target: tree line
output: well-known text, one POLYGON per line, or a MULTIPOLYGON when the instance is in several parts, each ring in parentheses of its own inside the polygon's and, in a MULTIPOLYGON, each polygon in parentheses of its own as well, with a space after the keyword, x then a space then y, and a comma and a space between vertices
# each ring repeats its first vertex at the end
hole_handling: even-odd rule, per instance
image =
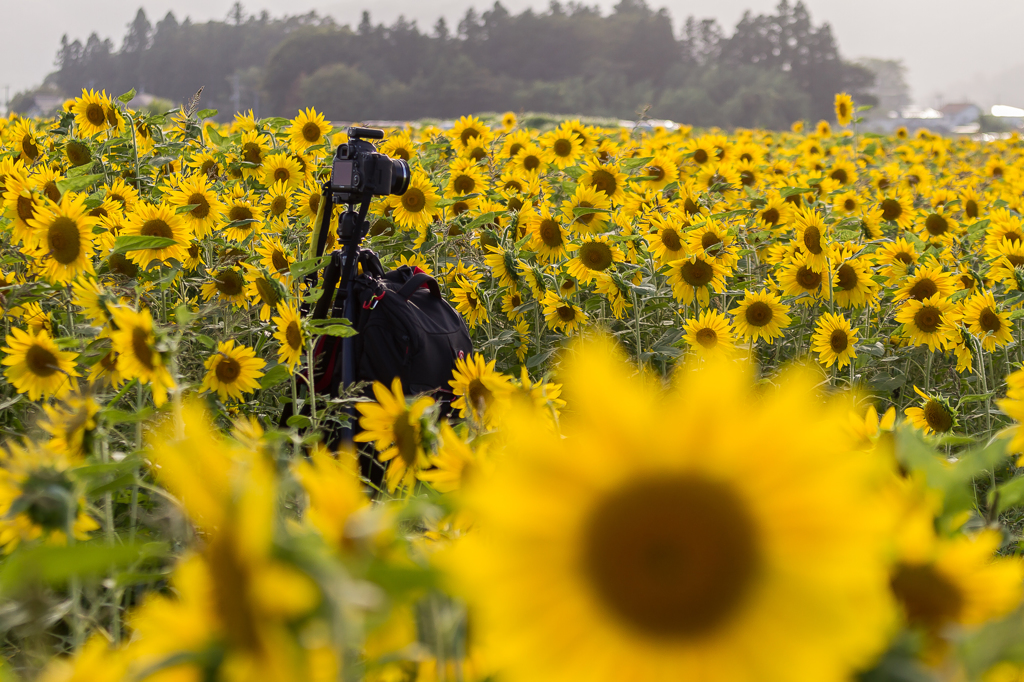
POLYGON ((551 1, 547 11, 511 13, 499 2, 480 14, 471 8, 453 28, 441 17, 428 32, 402 17, 389 26, 374 22, 366 11, 355 28, 314 13, 280 18, 247 14, 238 2, 224 21, 178 21, 172 11, 153 26, 141 8, 119 47, 93 33, 84 43, 64 37, 46 85, 71 96, 87 86, 118 94, 132 88, 176 101, 185 101, 204 85, 203 106, 219 109, 226 118, 238 108, 255 108, 260 116, 291 115, 300 107, 315 106, 333 120, 447 118, 480 111, 527 111, 629 118, 668 118, 700 126, 783 128, 798 119, 831 118, 834 93, 847 90, 868 104, 873 76, 867 68, 843 60, 828 23, 815 25, 802 2, 781 1, 772 15, 746 13, 729 35, 715 20, 688 18, 677 36, 667 9, 654 10, 643 0, 621 0, 608 15, 583 3, 551 1))

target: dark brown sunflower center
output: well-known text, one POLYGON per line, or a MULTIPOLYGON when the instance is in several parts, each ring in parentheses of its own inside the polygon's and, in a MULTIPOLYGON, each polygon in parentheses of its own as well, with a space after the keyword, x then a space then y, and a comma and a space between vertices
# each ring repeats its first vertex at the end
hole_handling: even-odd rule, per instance
POLYGON ((664 179, 666 172, 664 168, 656 165, 650 165, 645 168, 645 174, 651 177, 654 182, 659 182, 664 179))
POLYGON ((418 446, 418 435, 416 427, 410 423, 410 415, 408 411, 403 411, 395 420, 393 429, 394 445, 398 452, 399 456, 407 467, 411 467, 415 466, 418 446))
POLYGON ((596 271, 603 271, 612 265, 613 257, 611 249, 608 245, 601 242, 587 242, 582 245, 579 250, 579 257, 581 261, 588 269, 596 271))
POLYGON ((149 344, 148 331, 140 327, 134 327, 132 330, 132 350, 139 363, 150 370, 154 369, 153 358, 153 352, 149 344))
POLYGON ((837 168, 831 172, 829 177, 843 184, 847 184, 849 176, 846 170, 842 168, 837 168))
POLYGON ((711 348, 717 345, 718 341, 718 336, 715 330, 708 327, 704 327, 697 331, 695 335, 697 341, 703 348, 711 348))
POLYGON ((924 278, 914 284, 909 291, 909 295, 916 300, 922 301, 932 296, 938 292, 937 284, 931 278, 924 278))
POLYGON ((466 395, 470 404, 477 414, 483 414, 493 401, 494 396, 491 390, 485 386, 480 379, 476 378, 470 381, 466 395))
POLYGON ((25 361, 26 365, 31 373, 39 377, 49 377, 58 371, 58 359, 51 351, 38 344, 32 344, 26 352, 25 361))
POLYGON ((968 199, 964 204, 964 209, 965 215, 971 218, 977 218, 979 214, 979 207, 976 201, 972 199, 968 199))
POLYGON ((235 382, 238 378, 241 372, 241 367, 238 361, 233 358, 223 356, 217 364, 215 372, 217 379, 222 383, 229 384, 235 382))
POLYGON ((914 320, 915 326, 924 333, 934 333, 938 328, 941 321, 941 312, 936 308, 929 306, 922 306, 915 315, 914 320))
POLYGON ((293 320, 287 325, 285 332, 286 341, 289 347, 293 350, 299 350, 302 344, 301 333, 298 322, 293 320))
POLYGON ((272 200, 269 206, 269 208, 271 215, 278 217, 285 214, 288 206, 288 198, 282 195, 276 195, 272 200))
POLYGON ((800 267, 797 271, 795 279, 798 284, 804 289, 809 290, 814 290, 820 287, 822 281, 822 277, 821 273, 816 272, 805 265, 800 267))
POLYGON ((463 145, 467 145, 472 138, 479 137, 480 133, 481 132, 472 127, 466 127, 460 134, 460 140, 463 145))
POLYGON ((286 272, 289 270, 290 264, 287 258, 283 252, 275 248, 271 256, 271 263, 277 272, 286 272))
POLYGON ((857 201, 851 198, 847 198, 843 204, 844 210, 851 212, 857 208, 857 201))
POLYGON ((476 185, 476 181, 471 175, 461 174, 453 180, 453 189, 460 195, 466 195, 472 193, 476 185))
POLYGON ((244 279, 238 272, 233 269, 226 269, 217 274, 214 280, 217 290, 221 293, 227 296, 236 296, 242 294, 244 287, 244 279))
POLYGON ((30 133, 22 138, 21 145, 22 151, 26 157, 27 157, 31 160, 35 160, 39 154, 39 150, 30 133))
POLYGON ((722 627, 732 618, 748 595, 759 569, 758 530, 744 501, 727 485, 698 476, 686 475, 667 478, 639 480, 605 494, 590 512, 585 530, 582 558, 583 567, 596 597, 626 625, 649 637, 680 640, 704 636, 722 627))
POLYGON ((939 236, 947 232, 949 228, 948 222, 943 216, 933 213, 928 215, 925 221, 925 226, 930 235, 939 236))
POLYGON ((318 210, 321 197, 320 192, 316 192, 310 194, 307 201, 307 205, 310 212, 315 215, 318 210))
POLYGON ((722 244, 721 238, 713 232, 704 232, 701 238, 701 244, 703 249, 707 252, 712 252, 716 251, 715 246, 722 244))
POLYGON ((884 199, 881 203, 882 215, 883 219, 889 221, 894 221, 900 218, 903 213, 903 208, 899 201, 892 199, 884 199))
POLYGON ((202 193, 196 192, 191 195, 188 200, 188 205, 195 205, 195 208, 190 211, 191 215, 196 218, 201 220, 208 217, 211 208, 208 200, 202 193))
POLYGON ((615 176, 611 173, 602 169, 594 171, 591 177, 591 186, 609 196, 613 195, 617 189, 617 184, 615 176))
POLYGON ((695 259, 693 262, 687 261, 680 267, 680 274, 683 280, 691 287, 699 287, 708 285, 714 278, 714 270, 711 265, 700 259, 695 259))
POLYGON ((561 138, 556 140, 553 146, 553 151, 557 156, 565 158, 570 156, 574 147, 569 139, 561 138))
POLYGON ((836 353, 840 353, 846 350, 849 344, 849 339, 845 331, 840 329, 836 329, 832 333, 829 341, 831 349, 836 353))
POLYGON ((554 219, 543 219, 538 228, 538 232, 543 243, 550 248, 557 248, 563 245, 563 240, 562 233, 559 225, 554 219))
POLYGON ((74 262, 79 256, 81 252, 81 237, 79 227, 74 220, 62 216, 55 219, 48 228, 47 238, 50 254, 55 260, 63 265, 67 265, 74 262))
POLYGON ((747 307, 745 314, 745 319, 747 323, 753 326, 760 327, 767 325, 772 321, 773 315, 772 309, 766 302, 760 301, 756 301, 747 307))
POLYGON ((693 158, 696 163, 700 164, 704 164, 709 160, 709 156, 708 152, 704 149, 697 149, 693 154, 693 158))
POLYGON ((979 326, 986 332, 994 333, 1000 331, 1002 327, 1002 323, 1000 318, 996 312, 990 308, 984 308, 979 316, 978 321, 979 326))
POLYGON ((815 226, 811 225, 805 229, 803 237, 803 243, 809 252, 815 255, 818 255, 822 253, 823 249, 821 245, 821 231, 815 226))
POLYGON ((741 183, 745 186, 753 186, 756 181, 756 176, 752 171, 748 170, 744 170, 740 172, 740 177, 741 183))
MULTIPOLYGON (((243 205, 235 205, 230 208, 228 215, 231 222, 247 220, 252 220, 254 216, 250 207, 243 205)), ((251 229, 251 226, 240 226, 244 229, 251 229)))
MULTIPOLYGON (((595 219, 596 213, 589 213, 584 215, 579 216, 576 221, 588 225, 595 219)), ((584 200, 578 203, 577 208, 594 208, 593 204, 584 200)))
POLYGON ((673 251, 678 251, 681 249, 682 245, 679 235, 675 229, 671 228, 665 228, 661 234, 661 241, 668 250, 673 251))
POLYGON ((143 224, 140 230, 140 235, 147 236, 155 236, 165 238, 174 238, 173 232, 168 223, 161 219, 152 219, 143 224))
POLYGON ((55 181, 52 180, 45 183, 42 189, 43 194, 49 199, 55 203, 59 202, 61 198, 61 194, 57 186, 55 181))
POLYGON ((91 161, 91 153, 88 146, 78 141, 74 140, 67 143, 65 150, 68 159, 72 166, 81 166, 91 161))
POLYGON ((275 181, 280 181, 287 182, 291 179, 292 175, 288 168, 280 167, 274 170, 273 177, 275 181))
POLYGON ((94 103, 90 103, 86 108, 85 113, 85 117, 91 125, 99 127, 104 125, 106 121, 106 114, 101 105, 94 103))
POLYGON ((27 196, 18 196, 17 201, 17 213, 19 218, 25 223, 35 217, 35 205, 31 197, 27 196))
POLYGON ((684 210, 687 214, 692 215, 699 213, 700 207, 692 198, 688 197, 683 201, 684 210))
POLYGON ((859 277, 855 268, 847 263, 843 263, 838 269, 837 274, 838 285, 845 291, 850 291, 857 287, 859 281, 859 277))
POLYGON ((523 166, 527 171, 531 171, 535 170, 540 167, 541 162, 540 158, 534 154, 526 154, 523 159, 523 166))
POLYGON ((419 188, 411 187, 401 196, 401 202, 403 207, 407 212, 414 213, 419 213, 425 208, 426 202, 424 193, 419 188))
POLYGON ((302 127, 301 132, 303 139, 307 142, 311 144, 318 142, 321 138, 322 132, 317 123, 312 121, 308 122, 302 127))
POLYGON ((909 621, 913 624, 936 630, 946 624, 957 620, 964 606, 964 597, 958 587, 947 578, 939 573, 930 565, 916 565, 900 564, 896 569, 890 583, 894 594, 900 602, 909 621))
POLYGON ((248 142, 243 145, 242 154, 244 161, 255 164, 260 164, 262 161, 262 150, 258 144, 254 142, 248 142))
POLYGON ((573 322, 576 318, 576 312, 574 308, 570 306, 564 305, 559 307, 555 310, 558 316, 563 322, 573 322))
POLYGON ((948 431, 952 428, 953 422, 952 417, 947 409, 937 400, 931 399, 925 405, 923 409, 924 416, 930 428, 938 433, 943 433, 948 431))

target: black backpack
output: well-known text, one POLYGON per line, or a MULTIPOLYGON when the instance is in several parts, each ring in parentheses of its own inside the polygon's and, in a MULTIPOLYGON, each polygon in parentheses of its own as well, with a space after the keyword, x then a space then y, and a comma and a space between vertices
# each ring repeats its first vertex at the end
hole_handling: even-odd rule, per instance
MULTIPOLYGON (((367 249, 359 249, 359 261, 362 272, 354 278, 355 313, 351 321, 358 334, 352 338, 355 366, 355 381, 380 382, 389 387, 395 377, 399 377, 406 395, 429 393, 447 410, 452 395, 450 385, 456 361, 472 353, 473 348, 468 329, 462 318, 442 296, 436 280, 419 270, 405 266, 389 271, 384 270, 377 255, 367 249)), ((341 338, 326 336, 321 338, 314 352, 316 368, 314 386, 317 393, 338 396, 341 382, 341 338)), ((325 290, 317 304, 315 316, 330 311, 332 317, 342 317, 344 294, 340 295, 331 303, 334 290, 325 280, 325 290)))

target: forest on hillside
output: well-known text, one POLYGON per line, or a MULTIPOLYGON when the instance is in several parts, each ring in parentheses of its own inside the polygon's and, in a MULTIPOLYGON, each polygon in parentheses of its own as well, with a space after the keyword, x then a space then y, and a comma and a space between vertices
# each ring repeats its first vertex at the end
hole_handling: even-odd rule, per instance
MULTIPOLYGON (((688 18, 676 32, 667 9, 654 10, 642 0, 622 0, 608 15, 584 3, 552 1, 546 11, 511 13, 498 2, 481 14, 470 8, 455 27, 440 18, 428 32, 401 17, 391 25, 377 24, 366 11, 355 28, 314 13, 280 18, 248 14, 238 2, 225 20, 195 23, 169 13, 153 25, 141 8, 119 46, 93 33, 84 41, 65 36, 44 86, 70 96, 90 87, 117 94, 132 88, 177 102, 185 101, 204 85, 203 106, 219 109, 225 118, 238 109, 253 108, 261 116, 288 115, 303 106, 315 106, 333 120, 412 119, 455 116, 480 111, 532 111, 626 118, 667 118, 702 126, 782 128, 799 119, 831 118, 833 95, 841 91, 852 92, 860 103, 870 103, 871 70, 843 60, 828 24, 815 24, 803 3, 780 2, 773 14, 745 14, 729 34, 715 20, 688 18)), ((13 101, 15 110, 28 99, 24 96, 13 101)))

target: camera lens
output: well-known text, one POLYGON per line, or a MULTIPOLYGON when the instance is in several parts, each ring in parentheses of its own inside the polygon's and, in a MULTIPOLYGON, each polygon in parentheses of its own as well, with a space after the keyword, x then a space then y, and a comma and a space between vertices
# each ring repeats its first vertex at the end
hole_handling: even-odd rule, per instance
POLYGON ((391 194, 396 195, 401 195, 405 193, 409 186, 411 177, 411 173, 409 165, 405 160, 397 159, 393 159, 392 162, 391 194))

